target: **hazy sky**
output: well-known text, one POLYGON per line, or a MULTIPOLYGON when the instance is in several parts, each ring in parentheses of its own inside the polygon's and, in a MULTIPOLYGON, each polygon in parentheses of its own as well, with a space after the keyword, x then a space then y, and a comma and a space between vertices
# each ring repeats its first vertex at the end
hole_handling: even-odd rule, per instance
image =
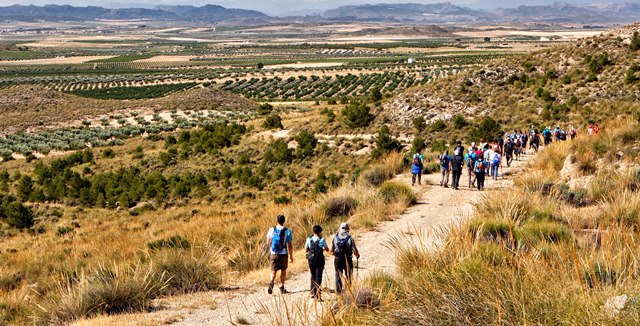
MULTIPOLYGON (((53 3, 58 4, 69 4, 83 6, 92 5, 110 7, 151 7, 158 4, 188 4, 195 5, 216 4, 231 8, 253 9, 262 11, 269 14, 282 14, 300 11, 315 11, 324 10, 348 4, 385 3, 439 3, 447 0, 323 0, 218 0, 214 1, 198 0, 140 0, 136 1, 128 0, 107 0, 103 2, 89 2, 85 0, 0 0, 0 5, 23 4, 33 4, 40 5, 53 3)), ((554 3, 559 0, 465 0, 449 0, 454 4, 476 8, 492 9, 498 7, 514 7, 520 5, 541 5, 554 3)), ((569 0, 565 2, 576 4, 584 4, 600 2, 625 2, 625 0, 569 0)), ((634 2, 639 0, 626 0, 626 2, 634 2)))

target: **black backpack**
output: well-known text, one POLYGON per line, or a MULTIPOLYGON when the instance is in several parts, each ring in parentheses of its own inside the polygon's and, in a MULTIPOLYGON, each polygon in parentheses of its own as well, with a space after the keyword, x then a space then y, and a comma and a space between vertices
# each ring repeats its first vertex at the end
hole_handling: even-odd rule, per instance
POLYGON ((318 238, 316 241, 312 240, 313 235, 312 237, 311 235, 309 238, 310 243, 309 247, 309 251, 307 252, 306 257, 309 263, 315 265, 316 265, 324 260, 323 248, 320 247, 320 242, 322 238, 318 238))

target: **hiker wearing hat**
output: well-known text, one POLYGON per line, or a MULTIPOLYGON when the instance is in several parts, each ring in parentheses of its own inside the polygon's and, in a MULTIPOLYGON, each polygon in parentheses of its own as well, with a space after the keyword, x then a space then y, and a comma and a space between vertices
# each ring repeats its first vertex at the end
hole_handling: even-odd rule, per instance
POLYGON ((463 145, 462 147, 462 141, 458 140, 457 142, 457 146, 454 149, 454 156, 459 156, 462 158, 465 154, 465 149, 463 145))
POLYGON ((312 298, 322 302, 321 292, 322 277, 325 265, 324 251, 330 251, 322 235, 323 228, 319 225, 315 225, 313 228, 313 234, 307 239, 305 244, 306 252, 306 256, 309 265, 311 276, 311 281, 310 290, 312 298))
POLYGON ((280 278, 281 282, 280 293, 285 294, 289 292, 284 288, 286 277, 286 271, 288 267, 288 258, 290 258, 291 263, 294 263, 292 241, 292 233, 288 228, 284 227, 285 219, 285 215, 277 215, 277 221, 278 225, 269 229, 267 236, 267 244, 270 248, 271 277, 267 293, 272 294, 277 272, 281 271, 280 278))
POLYGON ((332 241, 331 251, 334 256, 335 278, 336 285, 335 286, 335 290, 337 294, 342 293, 343 289, 342 278, 346 280, 348 287, 351 283, 351 278, 353 271, 353 255, 357 258, 361 257, 358 251, 354 240, 349 233, 350 229, 348 223, 342 223, 339 228, 338 232, 332 241))
POLYGON ((421 177, 424 166, 423 162, 424 158, 420 153, 416 153, 413 155, 412 166, 412 186, 414 186, 416 182, 416 178, 419 186, 420 184, 421 186, 421 177))
MULTIPOLYGON (((477 156, 475 152, 474 147, 470 147, 467 154, 466 154, 464 159, 468 170, 469 181, 469 185, 468 187, 470 188, 475 185, 475 175, 474 171, 475 167, 475 161, 477 160, 477 156)), ((471 144, 474 145, 474 143, 471 144)))

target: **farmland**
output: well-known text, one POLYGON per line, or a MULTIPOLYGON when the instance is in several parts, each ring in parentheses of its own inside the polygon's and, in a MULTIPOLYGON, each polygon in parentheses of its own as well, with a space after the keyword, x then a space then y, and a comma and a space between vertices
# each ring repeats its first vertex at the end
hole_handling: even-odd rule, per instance
MULTIPOLYGON (((347 104, 353 99, 368 98, 372 92, 379 92, 382 98, 391 97, 405 90, 481 66, 490 61, 522 53, 524 47, 548 46, 552 44, 536 42, 529 36, 508 34, 492 43, 471 34, 446 38, 428 36, 388 37, 362 38, 358 35, 371 29, 371 25, 335 26, 337 31, 328 32, 332 25, 314 27, 308 33, 303 26, 282 26, 282 33, 274 33, 274 28, 203 28, 185 29, 165 28, 159 23, 140 28, 126 28, 115 34, 105 35, 83 31, 82 37, 77 37, 75 29, 60 23, 56 30, 59 35, 38 37, 18 33, 1 35, 0 39, 6 46, 0 58, 0 89, 20 89, 16 95, 42 88, 47 90, 38 100, 43 107, 33 112, 33 118, 7 125, 0 146, 4 159, 45 155, 49 152, 118 145, 127 138, 189 128, 225 118, 234 121, 245 121, 255 114, 246 110, 236 113, 171 98, 182 98, 191 90, 206 89, 231 93, 259 102, 281 102, 309 103, 301 106, 347 104), (176 111, 194 114, 176 116, 176 111), (46 115, 45 121, 56 122, 53 126, 41 120, 46 115), (145 111, 137 118, 130 115, 145 111)), ((8 97, 8 111, 23 110, 21 102, 8 97)))

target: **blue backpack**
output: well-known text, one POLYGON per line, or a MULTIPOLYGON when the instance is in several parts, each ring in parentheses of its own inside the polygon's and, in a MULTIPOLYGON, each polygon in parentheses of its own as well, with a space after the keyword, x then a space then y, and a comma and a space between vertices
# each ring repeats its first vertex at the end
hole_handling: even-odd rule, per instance
POLYGON ((271 251, 277 253, 278 253, 284 249, 286 241, 286 234, 287 228, 285 228, 281 229, 279 235, 276 235, 277 228, 274 226, 273 230, 273 234, 271 244, 271 251))
POLYGON ((493 165, 496 166, 500 164, 500 158, 501 160, 500 154, 497 154, 497 152, 494 156, 493 161, 493 165))
POLYGON ((350 244, 351 236, 348 236, 343 239, 342 239, 337 235, 336 234, 335 240, 334 253, 335 256, 341 256, 346 255, 347 257, 351 257, 353 253, 352 252, 352 248, 350 244))

